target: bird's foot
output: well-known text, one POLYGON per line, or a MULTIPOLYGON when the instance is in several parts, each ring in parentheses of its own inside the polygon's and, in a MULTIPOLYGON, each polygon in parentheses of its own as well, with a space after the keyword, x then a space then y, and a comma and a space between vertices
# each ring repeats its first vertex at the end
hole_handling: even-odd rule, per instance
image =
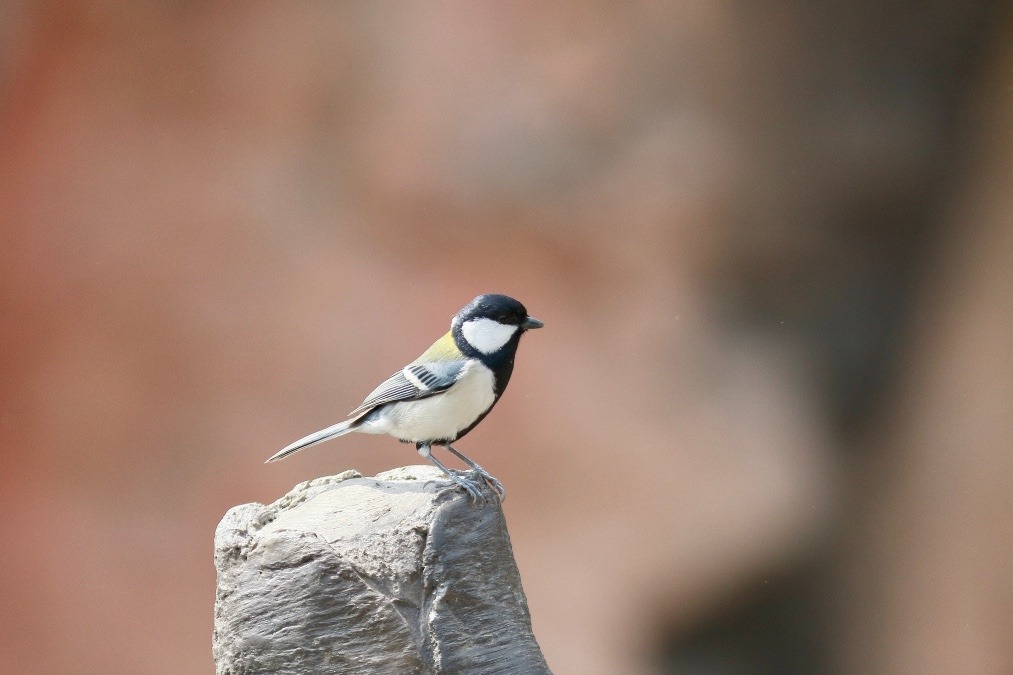
POLYGON ((496 493, 498 500, 501 504, 505 499, 505 489, 501 483, 493 476, 479 467, 475 467, 474 471, 481 479, 486 484, 496 493))
POLYGON ((505 499, 505 489, 499 481, 478 464, 449 445, 445 446, 449 451, 467 464, 472 469, 472 473, 476 474, 484 484, 488 485, 496 494, 499 502, 502 503, 505 499))
POLYGON ((505 498, 505 490, 501 483, 496 478, 485 472, 475 469, 461 470, 454 469, 450 470, 456 475, 452 479, 460 485, 459 479, 468 483, 474 488, 482 489, 484 487, 489 487, 495 492, 498 502, 502 503, 505 498))
POLYGON ((484 503, 485 499, 481 491, 480 483, 479 483, 465 476, 474 472, 469 471, 464 471, 460 472, 452 471, 447 475, 451 480, 466 491, 469 496, 471 502, 475 503, 480 501, 484 503))
POLYGON ((500 503, 505 499, 505 491, 501 483, 493 477, 479 465, 462 454, 449 445, 445 446, 451 452, 471 467, 471 471, 459 471, 449 469, 432 454, 431 444, 419 442, 417 445, 418 453, 441 470, 454 482, 466 490, 473 503, 485 500, 481 492, 483 484, 494 490, 500 503), (469 477, 476 476, 475 480, 469 477))

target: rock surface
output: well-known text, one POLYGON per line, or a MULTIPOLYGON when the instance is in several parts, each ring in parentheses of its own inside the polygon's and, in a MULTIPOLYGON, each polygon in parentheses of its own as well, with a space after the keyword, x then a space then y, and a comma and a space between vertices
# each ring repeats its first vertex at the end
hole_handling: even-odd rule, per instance
POLYGON ((215 537, 215 560, 218 577, 213 650, 218 675, 267 673, 550 673, 531 631, 530 619, 502 512, 490 489, 485 503, 475 504, 432 466, 404 467, 366 479, 353 471, 302 483, 272 505, 248 504, 231 508, 218 526, 215 537))

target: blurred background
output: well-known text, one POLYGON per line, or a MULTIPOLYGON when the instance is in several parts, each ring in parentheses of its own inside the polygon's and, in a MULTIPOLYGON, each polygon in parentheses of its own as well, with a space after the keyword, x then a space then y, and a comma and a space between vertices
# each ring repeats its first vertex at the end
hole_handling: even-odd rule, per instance
POLYGON ((974 0, 565 3, 228 3, 75 1, 5 3, 0 18, 0 480, 5 507, 0 522, 0 673, 212 673, 213 528, 233 504, 272 501, 301 480, 353 468, 367 474, 422 461, 394 440, 356 435, 266 467, 263 459, 294 439, 341 419, 373 386, 448 329, 450 316, 479 292, 514 294, 548 327, 525 338, 510 389, 494 413, 459 446, 507 485, 506 513, 538 640, 555 673, 1012 673, 1013 659, 1013 27, 1009 4, 974 0))

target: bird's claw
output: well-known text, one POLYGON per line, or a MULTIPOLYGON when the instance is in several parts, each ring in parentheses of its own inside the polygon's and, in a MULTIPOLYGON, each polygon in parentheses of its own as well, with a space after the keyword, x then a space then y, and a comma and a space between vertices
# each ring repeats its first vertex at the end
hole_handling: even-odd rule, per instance
POLYGON ((467 464, 472 469, 471 473, 476 474, 481 480, 481 482, 490 487, 496 494, 499 502, 502 503, 505 499, 505 489, 499 481, 478 464, 455 449, 448 444, 446 447, 449 451, 467 464))
POLYGON ((468 474, 472 472, 459 472, 455 471, 448 474, 451 480, 456 484, 464 489, 468 495, 472 504, 480 501, 485 502, 484 498, 478 485, 473 481, 460 474, 468 474))
POLYGON ((475 470, 479 475, 485 484, 489 486, 496 494, 499 502, 502 503, 505 499, 505 489, 501 483, 493 476, 482 470, 475 470))
POLYGON ((487 486, 495 492, 500 503, 505 499, 505 490, 500 482, 472 460, 468 458, 449 445, 445 446, 450 452, 469 465, 471 471, 462 471, 449 468, 432 455, 431 444, 419 442, 417 445, 418 453, 442 471, 455 483, 467 492, 472 502, 485 501, 481 493, 482 486, 487 486), (472 475, 475 479, 470 478, 472 475))
MULTIPOLYGON (((455 470, 454 481, 466 489, 472 497, 472 501, 475 501, 475 495, 480 494, 478 491, 485 487, 491 488, 496 495, 498 502, 501 503, 505 500, 505 489, 497 479, 483 471, 475 469, 469 470, 455 470), (472 477, 467 479, 465 476, 472 477)), ((483 495, 482 502, 486 501, 483 495)))

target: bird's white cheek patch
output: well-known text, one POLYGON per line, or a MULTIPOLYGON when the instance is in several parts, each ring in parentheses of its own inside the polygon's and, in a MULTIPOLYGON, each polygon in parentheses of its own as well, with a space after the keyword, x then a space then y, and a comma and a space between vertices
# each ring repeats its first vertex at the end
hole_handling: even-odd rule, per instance
POLYGON ((466 321, 462 327, 463 337, 477 350, 485 354, 491 354, 502 348, 512 337, 519 327, 500 323, 490 318, 479 318, 466 321))

